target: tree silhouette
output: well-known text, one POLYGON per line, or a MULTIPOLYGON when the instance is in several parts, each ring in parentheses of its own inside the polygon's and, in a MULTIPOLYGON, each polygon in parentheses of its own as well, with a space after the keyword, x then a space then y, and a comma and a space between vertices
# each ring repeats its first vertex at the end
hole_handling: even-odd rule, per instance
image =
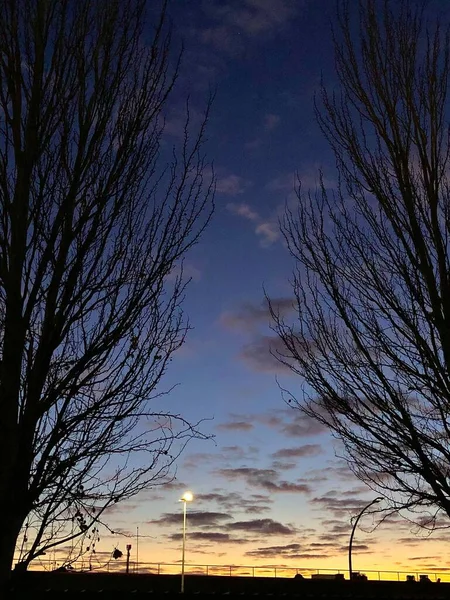
POLYGON ((201 151, 209 107, 194 136, 187 116, 184 137, 179 148, 163 160, 164 109, 177 79, 181 55, 172 56, 170 32, 166 26, 164 4, 154 26, 146 16, 146 0, 110 0, 107 5, 93 0, 10 0, 0 3, 0 386, 0 495, 4 519, 0 541, 0 579, 7 577, 20 529, 28 519, 26 551, 21 558, 23 566, 53 546, 87 533, 109 506, 167 478, 172 463, 190 437, 202 434, 179 414, 172 414, 156 388, 175 350, 182 345, 188 326, 181 309, 186 283, 182 271, 182 258, 198 239, 211 215, 214 180, 201 151))
POLYGON ((338 174, 337 189, 330 189, 322 182, 316 193, 304 193, 299 186, 297 208, 287 208, 281 227, 290 252, 296 263, 292 285, 299 317, 292 323, 272 309, 276 330, 285 346, 278 358, 303 379, 302 391, 288 400, 326 425, 343 443, 348 464, 358 477, 389 499, 393 508, 424 506, 430 517, 420 523, 432 526, 441 512, 450 517, 450 206, 448 98, 450 45, 449 27, 427 21, 425 13, 413 3, 369 0, 357 4, 341 2, 335 39, 336 67, 340 89, 329 93, 324 87, 316 109, 319 124, 334 153, 338 174))

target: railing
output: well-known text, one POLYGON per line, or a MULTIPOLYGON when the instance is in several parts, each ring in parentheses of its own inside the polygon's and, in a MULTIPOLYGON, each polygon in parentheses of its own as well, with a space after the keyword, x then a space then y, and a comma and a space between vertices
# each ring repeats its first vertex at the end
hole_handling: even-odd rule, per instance
MULTIPOLYGON (((349 572, 345 569, 320 569, 308 567, 292 567, 272 565, 228 565, 206 564, 191 564, 185 563, 185 574, 251 577, 270 577, 291 578, 298 574, 308 578, 315 574, 343 574, 345 579, 349 579, 349 572)), ((388 581, 406 581, 407 576, 414 576, 418 582, 421 575, 427 575, 432 582, 450 582, 450 569, 443 568, 435 571, 420 570, 408 571, 378 570, 362 570, 369 580, 388 581)), ((129 573, 136 574, 175 575, 181 573, 181 567, 180 563, 129 562, 129 573)), ((79 559, 74 565, 75 570, 117 573, 125 573, 125 561, 121 559, 117 561, 113 559, 103 563, 79 559)), ((31 570, 43 570, 52 571, 59 568, 60 562, 50 559, 37 561, 29 566, 31 570)))

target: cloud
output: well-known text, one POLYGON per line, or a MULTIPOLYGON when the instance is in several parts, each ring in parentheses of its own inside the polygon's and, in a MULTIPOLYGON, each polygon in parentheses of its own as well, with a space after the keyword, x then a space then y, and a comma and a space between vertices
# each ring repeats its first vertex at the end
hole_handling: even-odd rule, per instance
POLYGON ((235 480, 242 479, 250 486, 262 488, 271 493, 287 493, 291 492, 300 493, 310 493, 310 487, 303 483, 298 483, 279 480, 279 474, 273 469, 261 469, 255 468, 241 467, 230 469, 219 469, 218 474, 229 480, 235 480))
POLYGON ((241 0, 235 3, 233 9, 221 13, 229 22, 237 27, 250 36, 256 36, 272 34, 276 30, 282 29, 296 13, 296 8, 299 4, 299 0, 241 0))
POLYGON ((340 545, 334 542, 313 542, 309 544, 310 549, 311 548, 335 548, 339 546, 340 545))
POLYGON ((331 545, 310 544, 304 545, 297 543, 292 543, 284 545, 266 546, 245 552, 247 556, 269 559, 305 559, 303 560, 325 559, 331 556, 335 556, 339 553, 341 549, 331 545), (316 550, 323 548, 324 552, 320 553, 316 550))
POLYGON ((211 44, 217 49, 232 56, 238 56, 248 49, 249 43, 259 41, 265 42, 272 37, 286 28, 297 14, 302 2, 298 0, 231 0, 226 3, 209 0, 204 6, 206 16, 211 19, 211 25, 199 32, 200 39, 205 43, 211 44))
POLYGON ((234 196, 242 194, 247 188, 251 183, 239 176, 234 174, 231 174, 217 179, 216 184, 216 192, 225 195, 234 196))
POLYGON ((217 429, 225 431, 248 431, 253 429, 253 424, 243 421, 233 421, 235 422, 230 422, 218 425, 217 429))
POLYGON ((218 456, 214 453, 202 453, 198 452, 198 453, 187 454, 184 461, 183 468, 188 469, 197 469, 199 464, 205 465, 208 464, 213 464, 216 460, 218 456))
MULTIPOLYGON (((349 514, 355 514, 367 504, 367 500, 359 498, 349 498, 335 497, 335 492, 321 497, 315 497, 310 500, 310 504, 317 507, 321 510, 328 514, 333 514, 338 517, 343 517, 349 514)), ((369 518, 371 513, 367 513, 367 518, 369 518)))
POLYGON ((200 494, 196 495, 196 502, 200 504, 206 504, 210 506, 213 502, 227 510, 232 511, 238 511, 250 514, 259 514, 269 511, 273 500, 270 496, 261 494, 252 494, 245 496, 237 492, 232 492, 225 490, 222 492, 213 492, 206 494, 200 494))
POLYGON ((271 463, 271 468, 278 472, 281 471, 285 471, 293 469, 297 467, 299 465, 295 462, 284 462, 276 460, 271 463))
MULTIPOLYGON (((372 550, 370 550, 369 546, 365 544, 352 544, 352 553, 356 553, 365 554, 372 553, 372 550)), ((348 551, 348 547, 349 546, 345 545, 341 547, 342 552, 348 551)))
POLYGON ((265 131, 273 131, 279 124, 281 119, 279 115, 269 113, 264 116, 264 127, 265 131))
POLYGON ((288 361, 283 355, 287 352, 283 342, 278 336, 260 335, 255 337, 253 341, 244 346, 240 354, 241 359, 253 370, 258 372, 275 373, 280 373, 293 374, 289 366, 279 361, 275 356, 279 356, 288 361))
MULTIPOLYGON (((223 522, 232 518, 231 514, 219 512, 197 511, 189 511, 189 520, 192 526, 205 527, 217 526, 223 522)), ((174 513, 165 513, 158 519, 148 522, 152 524, 167 526, 168 525, 179 525, 182 520, 182 514, 178 512, 174 513)))
MULTIPOLYGON (((317 164, 304 167, 300 172, 293 172, 283 173, 271 180, 265 185, 265 189, 269 191, 282 193, 287 197, 289 201, 296 202, 298 198, 298 192, 305 193, 309 191, 313 193, 321 185, 321 166, 317 164)), ((322 183, 326 189, 337 189, 337 182, 334 178, 328 177, 322 173, 322 183)))
POLYGON ((271 219, 265 220, 253 209, 248 204, 244 203, 238 204, 234 203, 230 203, 225 207, 233 214, 243 218, 252 222, 255 224, 255 234, 260 237, 260 243, 262 247, 267 247, 271 245, 281 237, 281 234, 279 230, 278 220, 271 219))
POLYGON ((253 221, 259 221, 260 217, 253 209, 251 209, 249 205, 244 203, 239 204, 233 203, 229 203, 226 207, 229 211, 236 215, 243 217, 248 220, 253 221))
MULTIPOLYGON (((230 329, 239 330, 253 331, 260 326, 270 325, 272 319, 268 302, 265 298, 260 304, 248 303, 244 303, 234 310, 224 312, 220 315, 219 320, 220 324, 230 329)), ((271 304, 273 308, 280 316, 284 316, 295 310, 293 298, 278 297, 271 299, 271 304)))
POLYGON ((240 460, 249 458, 253 458, 259 454, 260 450, 257 446, 251 446, 245 449, 241 446, 233 445, 235 446, 225 446, 221 448, 223 452, 227 458, 231 458, 234 460, 240 459, 240 460))
POLYGON ((261 223, 256 227, 255 232, 257 236, 260 236, 261 240, 261 244, 264 248, 271 245, 280 238, 280 233, 279 226, 278 222, 271 221, 267 221, 261 223))
MULTIPOLYGON (((295 407, 287 407, 272 410, 259 414, 246 414, 232 413, 230 416, 233 420, 254 423, 258 423, 275 430, 286 437, 295 438, 302 438, 314 436, 329 430, 321 423, 305 414, 295 407)), ((354 476, 350 471, 348 467, 345 463, 341 466, 327 467, 317 471, 310 470, 310 475, 320 477, 320 481, 325 481, 328 474, 341 476, 341 471, 352 475, 351 480, 354 481, 354 476)))
MULTIPOLYGON (((278 548, 282 549, 283 547, 273 546, 275 547, 262 547, 255 550, 246 552, 247 556, 262 558, 276 558, 280 557, 301 560, 314 560, 325 559, 334 554, 322 554, 296 551, 293 547, 291 551, 276 550, 278 548)), ((296 546, 293 544, 289 546, 296 546)))
POLYGON ((340 461, 332 466, 326 467, 322 467, 321 469, 309 471, 308 475, 319 478, 323 481, 327 479, 336 481, 338 480, 355 483, 356 478, 355 474, 351 471, 349 467, 345 461, 340 461))
POLYGON ((301 545, 297 543, 292 543, 290 544, 265 547, 261 547, 251 551, 246 552, 247 557, 248 556, 260 557, 264 558, 289 557, 293 553, 297 553, 301 550, 301 545))
POLYGON ((229 531, 241 531, 249 533, 256 533, 264 535, 293 535, 298 531, 294 528, 268 518, 264 519, 255 519, 247 521, 241 521, 225 524, 224 528, 229 531))
MULTIPOLYGON (((189 532, 189 540, 194 540, 203 542, 226 543, 241 543, 241 540, 232 538, 229 534, 225 533, 215 532, 189 532)), ((177 541, 182 539, 182 533, 175 533, 169 536, 172 541, 177 541)))
MULTIPOLYGON (((183 466, 184 469, 198 469, 200 464, 204 468, 208 465, 218 465, 222 466, 226 463, 231 463, 235 464, 236 461, 253 461, 258 456, 260 449, 255 446, 241 446, 236 445, 232 446, 221 446, 220 452, 216 451, 212 453, 198 453, 186 454, 183 466)), ((228 431, 249 431, 248 427, 241 426, 237 423, 238 427, 224 427, 220 429, 228 431)), ((182 485, 177 489, 182 489, 182 485)))
POLYGON ((277 459, 282 458, 305 457, 309 457, 316 456, 322 453, 322 449, 320 445, 314 444, 308 444, 296 447, 286 448, 281 449, 275 452, 271 456, 277 459))
MULTIPOLYGON (((276 335, 255 335, 250 343, 243 347, 240 357, 254 370, 260 372, 273 372, 277 373, 282 372, 288 374, 295 373, 296 360, 281 338, 276 335)), ((303 341, 295 336, 295 331, 292 331, 294 337, 290 340, 295 347, 295 352, 300 356, 304 351, 306 345, 309 344, 311 351, 314 349, 313 342, 303 341)))
POLYGON ((286 420, 281 420, 278 426, 280 432, 288 437, 299 438, 314 436, 321 433, 327 432, 328 430, 325 425, 303 413, 297 409, 287 409, 285 412, 286 420))

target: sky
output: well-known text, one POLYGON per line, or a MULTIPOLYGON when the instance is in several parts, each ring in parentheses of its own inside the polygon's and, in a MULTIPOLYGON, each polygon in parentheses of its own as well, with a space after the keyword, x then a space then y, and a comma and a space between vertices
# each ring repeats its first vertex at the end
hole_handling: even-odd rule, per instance
MULTIPOLYGON (((200 429, 212 439, 191 442, 177 462, 174 480, 115 507, 107 516, 114 535, 103 530, 93 566, 103 561, 116 546, 123 551, 132 543, 131 558, 143 571, 148 563, 180 564, 183 504, 178 500, 186 489, 192 491, 195 500, 187 506, 186 563, 193 565, 242 565, 241 574, 250 572, 247 566, 293 567, 306 574, 313 569, 346 570, 352 517, 376 495, 353 476, 342 457, 339 443, 320 425, 284 403, 281 388, 299 392, 301 383, 269 354, 279 343, 271 330, 265 292, 287 316, 293 308, 289 280, 293 266, 279 230, 278 221, 286 205, 295 206, 294 183, 298 175, 304 189, 314 189, 321 168, 328 188, 336 186, 333 157, 314 120, 314 99, 322 80, 329 89, 336 85, 330 25, 335 21, 334 0, 171 0, 168 11, 174 26, 174 44, 184 40, 185 50, 178 86, 167 116, 164 144, 176 144, 182 135, 185 98, 189 93, 192 122, 197 122, 211 89, 217 90, 208 127, 207 155, 213 161, 217 179, 216 210, 210 226, 185 262, 185 273, 192 278, 183 306, 192 328, 161 385, 161 389, 175 388, 155 403, 194 422, 204 419, 200 429), (139 527, 139 557, 135 537, 139 527)), ((430 536, 402 518, 393 516, 374 529, 380 516, 367 514, 355 534, 352 568, 363 571, 444 571, 449 568, 448 547, 450 536, 444 529, 430 536)))

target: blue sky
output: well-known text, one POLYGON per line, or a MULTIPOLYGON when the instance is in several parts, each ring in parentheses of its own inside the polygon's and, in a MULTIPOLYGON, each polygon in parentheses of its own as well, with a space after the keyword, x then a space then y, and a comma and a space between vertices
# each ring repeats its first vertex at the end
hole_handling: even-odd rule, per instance
MULTIPOLYGON (((277 364, 268 351, 278 344, 269 327, 269 317, 263 289, 288 313, 292 302, 288 280, 293 267, 277 226, 286 204, 295 202, 293 186, 297 172, 304 188, 315 188, 319 168, 323 168, 328 188, 336 185, 332 156, 314 120, 314 95, 319 89, 321 77, 328 88, 335 85, 330 26, 334 19, 334 0, 174 0, 168 5, 176 43, 183 39, 186 47, 178 88, 167 116, 165 143, 169 146, 180 139, 185 93, 189 93, 194 124, 206 101, 209 89, 217 89, 208 129, 207 154, 214 162, 217 179, 216 211, 210 227, 185 262, 185 272, 192 277, 184 307, 193 329, 173 362, 161 388, 177 387, 157 402, 191 421, 203 419, 202 431, 215 437, 210 441, 193 441, 177 463, 176 481, 119 506, 109 516, 111 528, 133 536, 140 529, 140 561, 179 562, 182 507, 178 500, 186 488, 196 496, 189 507, 187 561, 198 564, 284 565, 301 568, 346 568, 350 518, 376 495, 355 479, 339 456, 339 444, 316 423, 285 405, 277 381, 295 394, 301 383, 277 364)), ((406 521, 394 516, 370 533, 376 520, 370 515, 365 518, 355 540, 354 570, 387 570, 444 569, 450 566, 445 547, 450 538, 444 531, 427 538, 406 521)), ((102 535, 101 550, 106 556, 117 543, 123 551, 129 537, 102 535)))

